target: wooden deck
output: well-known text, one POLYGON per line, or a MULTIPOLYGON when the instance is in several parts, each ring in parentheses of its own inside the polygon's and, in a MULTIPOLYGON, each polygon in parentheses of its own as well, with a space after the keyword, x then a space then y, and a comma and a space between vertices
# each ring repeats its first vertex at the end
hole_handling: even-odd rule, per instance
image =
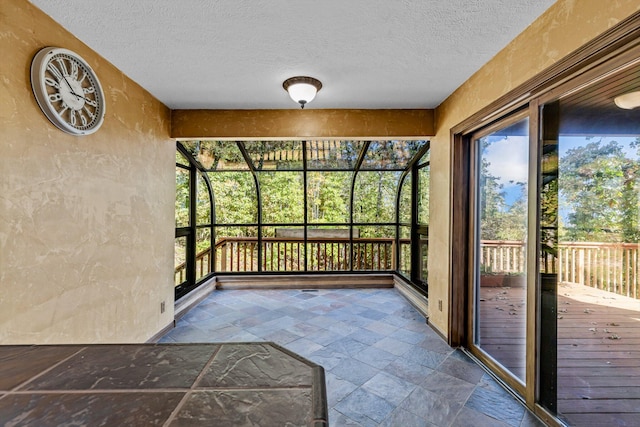
MULTIPOLYGON (((576 284, 562 283, 558 290, 558 413, 569 425, 586 426, 640 426, 640 301, 630 298, 576 284)), ((481 347, 520 378, 524 377, 525 344, 524 340, 525 316, 526 311, 523 288, 486 287, 481 290, 480 312, 482 321, 480 327, 481 347)))

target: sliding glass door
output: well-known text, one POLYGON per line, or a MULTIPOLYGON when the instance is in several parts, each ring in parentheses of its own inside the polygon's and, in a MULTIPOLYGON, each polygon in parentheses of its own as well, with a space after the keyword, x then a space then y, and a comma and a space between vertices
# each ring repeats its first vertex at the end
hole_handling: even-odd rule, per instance
POLYGON ((527 301, 526 275, 528 186, 529 164, 529 118, 523 114, 518 114, 472 136, 472 143, 475 161, 474 173, 476 185, 474 197, 472 225, 474 238, 472 251, 473 265, 473 335, 472 348, 478 356, 496 368, 524 383, 526 367, 526 335, 527 301))

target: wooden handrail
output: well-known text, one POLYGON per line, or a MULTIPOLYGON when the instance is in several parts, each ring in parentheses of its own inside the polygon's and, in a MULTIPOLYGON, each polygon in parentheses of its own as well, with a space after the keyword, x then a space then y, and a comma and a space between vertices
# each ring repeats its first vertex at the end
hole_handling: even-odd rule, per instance
MULTIPOLYGON (((596 242, 559 242, 556 255, 541 257, 540 260, 546 272, 557 274, 559 282, 577 283, 633 298, 640 299, 640 245, 636 243, 596 242)), ((525 269, 525 243, 517 241, 503 241, 483 240, 481 244, 480 262, 483 269, 495 273, 522 273, 525 269)))

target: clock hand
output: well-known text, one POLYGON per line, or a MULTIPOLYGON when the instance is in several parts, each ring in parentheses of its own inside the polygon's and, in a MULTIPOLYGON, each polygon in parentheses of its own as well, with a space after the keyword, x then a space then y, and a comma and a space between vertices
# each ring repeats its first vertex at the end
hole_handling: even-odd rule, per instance
POLYGON ((86 101, 87 99, 83 96, 76 94, 70 84, 66 78, 67 77, 63 75, 63 79, 68 87, 72 95, 76 96, 79 99, 83 99, 86 101))

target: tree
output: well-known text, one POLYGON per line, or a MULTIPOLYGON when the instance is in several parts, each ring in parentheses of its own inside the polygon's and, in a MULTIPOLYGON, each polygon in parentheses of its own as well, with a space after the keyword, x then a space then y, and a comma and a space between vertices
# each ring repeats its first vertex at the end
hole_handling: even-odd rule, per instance
POLYGON ((618 241, 637 242, 640 235, 638 227, 638 181, 639 165, 637 160, 626 157, 623 146, 615 141, 605 143, 600 139, 586 138, 591 142, 568 150, 560 160, 560 168, 559 183, 561 203, 568 210, 565 234, 567 239, 581 241, 596 241, 613 242, 618 241))

